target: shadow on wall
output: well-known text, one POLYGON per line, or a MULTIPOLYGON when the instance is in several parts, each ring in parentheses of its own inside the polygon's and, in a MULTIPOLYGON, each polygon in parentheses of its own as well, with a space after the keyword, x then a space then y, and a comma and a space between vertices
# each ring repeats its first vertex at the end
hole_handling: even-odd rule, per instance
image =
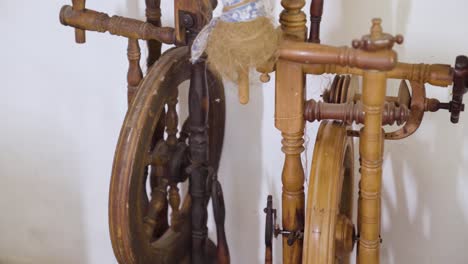
MULTIPOLYGON (((415 135, 400 141, 386 141, 382 204, 382 231, 383 243, 381 253, 382 263, 466 263, 467 257, 464 248, 467 242, 468 232, 466 228, 468 222, 465 190, 468 180, 466 176, 466 145, 468 134, 463 123, 468 121, 467 115, 462 117, 458 126, 450 125, 449 114, 445 111, 438 113, 430 113, 426 115, 422 125, 415 135)), ((406 34, 410 25, 410 16, 417 16, 416 10, 424 7, 424 3, 418 0, 418 7, 411 1, 400 0, 392 1, 380 1, 360 0, 352 1, 342 0, 341 5, 341 15, 338 19, 337 27, 333 28, 323 41, 327 43, 350 45, 351 40, 367 33, 372 17, 382 17, 384 31, 394 34, 406 34)), ((405 58, 410 46, 396 47, 401 58, 405 58)), ((445 56, 448 52, 440 50, 433 51, 445 56)), ((416 34, 412 39, 414 43, 418 40, 416 34)), ((418 51, 412 48, 411 52, 418 51)), ((412 33, 416 30, 413 26, 412 33)))
POLYGON ((1 234, 0 245, 0 263, 16 264, 43 263, 51 264, 74 263, 78 264, 87 263, 83 214, 82 206, 80 200, 80 165, 76 163, 72 150, 65 145, 56 144, 56 142, 70 142, 70 138, 66 138, 64 131, 51 130, 52 125, 41 122, 39 117, 33 121, 29 116, 33 113, 24 114, 28 117, 18 114, 10 120, 10 125, 7 116, 1 119, 7 121, 2 128, 2 139, 0 143, 0 172, 2 176, 0 208, 2 208, 2 215, 0 219, 1 234))
MULTIPOLYGON (((384 244, 382 257, 389 263, 466 263, 466 253, 462 254, 467 241, 468 233, 464 227, 468 224, 468 220, 463 213, 467 209, 460 206, 458 193, 460 181, 467 178, 461 174, 467 169, 463 159, 464 151, 460 142, 468 139, 468 133, 463 133, 463 128, 447 124, 441 126, 441 122, 448 122, 448 114, 444 112, 426 116, 422 126, 416 135, 425 131, 430 131, 430 137, 421 135, 411 137, 400 142, 388 142, 386 154, 392 161, 390 165, 394 174, 387 173, 384 178, 385 184, 383 199, 384 226, 383 231, 384 244), (452 135, 449 140, 446 135, 452 135)), ((468 120, 465 116, 461 122, 468 120)))

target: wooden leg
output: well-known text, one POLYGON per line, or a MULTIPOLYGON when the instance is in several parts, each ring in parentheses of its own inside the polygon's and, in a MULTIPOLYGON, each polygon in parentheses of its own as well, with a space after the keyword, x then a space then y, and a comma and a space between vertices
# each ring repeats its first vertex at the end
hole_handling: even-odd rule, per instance
POLYGON ((379 72, 365 72, 363 76, 363 91, 362 96, 365 115, 364 126, 361 132, 360 144, 361 166, 361 176, 358 209, 358 229, 360 237, 358 248, 357 258, 359 264, 378 264, 380 251, 380 230, 381 198, 382 173, 383 131, 381 126, 382 122, 382 111, 385 100, 386 88, 386 82, 385 73, 379 72))
MULTIPOLYGON (((283 138, 282 143, 282 150, 285 154, 285 161, 282 174, 283 193, 282 194, 282 224, 284 230, 294 232, 299 231, 303 231, 304 223, 304 174, 300 156, 301 153, 304 149, 304 145, 303 133, 305 124, 303 114, 304 109, 305 93, 304 87, 305 81, 301 65, 283 61, 279 61, 277 64, 275 115, 275 125, 282 133, 283 138)), ((302 239, 297 240, 291 245, 288 244, 287 237, 283 237, 283 264, 301 263, 303 242, 302 239)))
POLYGON ((208 94, 205 76, 205 61, 200 61, 192 66, 192 71, 189 94, 190 132, 189 143, 192 166, 190 178, 190 194, 192 198, 191 218, 192 220, 192 264, 202 264, 206 263, 205 258, 205 246, 207 238, 207 208, 206 208, 208 197, 207 195, 206 184, 208 173, 206 166, 208 162, 207 154, 208 142, 207 122, 208 118, 207 113, 208 94))

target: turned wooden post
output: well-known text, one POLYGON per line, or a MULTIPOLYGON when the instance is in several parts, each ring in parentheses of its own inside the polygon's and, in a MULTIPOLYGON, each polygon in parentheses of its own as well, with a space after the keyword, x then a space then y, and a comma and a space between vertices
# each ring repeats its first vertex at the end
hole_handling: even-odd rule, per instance
POLYGON ((175 149, 178 141, 177 135, 178 131, 178 126, 179 120, 177 111, 178 97, 178 90, 174 89, 166 104, 167 105, 166 120, 166 130, 167 136, 166 141, 168 145, 171 149, 175 149))
POLYGON ((306 39, 307 32, 306 21, 306 16, 302 9, 305 4, 305 0, 281 0, 281 4, 284 9, 280 15, 280 19, 281 27, 286 36, 302 41, 306 39))
POLYGON ((365 71, 363 75, 363 86, 362 99, 365 115, 364 126, 361 131, 360 146, 361 168, 360 192, 358 206, 358 230, 360 237, 357 254, 358 264, 379 263, 380 246, 381 198, 382 173, 383 151, 384 136, 382 126, 382 114, 386 93, 386 75, 384 72, 372 71, 365 71))
MULTIPOLYGON (((176 149, 178 141, 177 137, 178 129, 178 122, 179 120, 177 112, 178 94, 178 90, 174 89, 166 104, 167 105, 166 122, 166 133, 167 135, 166 142, 170 150, 173 151, 176 149)), ((179 194, 179 189, 177 186, 177 182, 173 181, 175 182, 170 182, 169 197, 169 204, 172 210, 171 225, 177 225, 177 218, 179 211, 179 207, 181 202, 181 198, 179 194)))
POLYGON ((128 44, 127 55, 129 63, 129 67, 127 75, 127 94, 128 106, 130 106, 133 99, 136 94, 138 87, 143 77, 142 71, 140 65, 140 60, 141 54, 139 44, 137 39, 132 39, 128 39, 128 44))
MULTIPOLYGON (((146 0, 146 14, 147 22, 157 27, 161 27, 161 15, 160 0, 146 0)), ((148 49, 148 53, 147 64, 148 68, 152 66, 156 60, 160 58, 162 44, 160 41, 154 40, 148 40, 147 43, 148 49)))
MULTIPOLYGON (((305 122, 303 117, 305 96, 305 78, 300 64, 293 63, 280 60, 276 64, 277 74, 276 78, 275 111, 275 125, 282 133, 283 138, 282 143, 282 150, 285 154, 285 162, 283 167, 282 178, 283 189, 282 198, 282 224, 284 230, 294 232, 299 230, 303 231, 304 225, 304 174, 300 154, 305 149, 303 145, 304 141, 303 137, 305 122)), ((306 16, 302 9, 305 4, 305 0, 282 0, 281 3, 284 9, 280 15, 280 21, 285 37, 299 41, 304 41, 307 35, 306 16)), ((292 245, 288 245, 287 237, 283 237, 283 264, 301 263, 303 241, 300 239, 295 241, 292 245)))
MULTIPOLYGON (((303 136, 305 123, 303 115, 304 111, 305 91, 305 79, 300 64, 279 60, 277 64, 275 112, 275 125, 282 133, 283 138, 282 143, 282 150, 285 154, 285 160, 282 175, 283 192, 282 195, 282 225, 284 230, 294 232, 299 230, 302 231, 304 227, 304 173, 300 155, 304 148, 304 141, 303 136)), ((283 264, 301 263, 303 242, 301 238, 297 240, 291 245, 287 244, 287 237, 283 237, 283 264)))
POLYGON ((205 69, 206 65, 203 59, 192 65, 191 77, 189 93, 190 130, 189 143, 191 163, 190 182, 190 195, 192 199, 191 216, 192 242, 192 264, 202 264, 206 263, 205 248, 207 237, 207 220, 208 216, 207 207, 208 197, 206 187, 208 172, 206 165, 208 162, 208 134, 207 130, 208 110, 208 95, 205 69))
POLYGON ((324 0, 312 0, 310 8, 310 18, 311 22, 310 27, 310 33, 309 35, 308 42, 316 43, 320 43, 320 25, 322 17, 324 0))

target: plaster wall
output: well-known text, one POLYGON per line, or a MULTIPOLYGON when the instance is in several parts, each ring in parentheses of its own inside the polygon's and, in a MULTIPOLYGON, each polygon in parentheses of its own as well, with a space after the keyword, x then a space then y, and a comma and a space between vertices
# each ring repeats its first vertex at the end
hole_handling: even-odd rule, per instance
MULTIPOLYGON (((126 109, 126 40, 106 34, 88 33, 86 45, 74 45, 73 30, 60 25, 58 19, 59 8, 70 1, 56 0, 45 1, 7 0, 0 2, 0 29, 2 33, 0 44, 0 70, 2 98, 0 105, 0 212, 0 264, 115 263, 108 233, 107 205, 108 187, 115 145, 126 109)), ((468 239, 468 115, 462 114, 460 124, 456 126, 449 123, 449 113, 441 112, 427 115, 419 131, 413 136, 402 141, 388 142, 385 149, 382 233, 382 263, 395 264, 418 263, 468 263, 468 253, 465 249, 468 239)), ((273 194, 275 207, 280 208, 281 194, 280 180, 283 158, 280 148, 281 135, 274 127, 274 75, 272 81, 264 85, 252 83, 251 102, 243 107, 237 101, 235 88, 226 82, 227 114, 225 142, 219 175, 223 182, 227 211, 226 229, 233 263, 262 263, 264 254, 263 238, 264 222, 263 210, 268 194, 273 194)), ((328 0, 325 4, 322 34, 322 42, 334 45, 346 45, 368 31, 371 18, 382 17, 385 31, 406 35, 405 45, 397 48, 400 61, 453 64, 456 54, 468 54, 468 30, 462 22, 468 2, 457 0, 438 1, 434 0, 328 0)), ((144 18, 144 1, 116 0, 112 1, 87 1, 87 7, 109 13, 138 18, 144 18)), ((308 77, 308 97, 318 98, 321 92, 332 81, 330 76, 308 77)), ((308 147, 303 159, 310 163, 317 124, 307 126, 308 147)), ((447 101, 450 97, 450 89, 428 87, 428 95, 447 101)), ((172 5, 170 0, 163 0, 163 24, 172 26, 172 5)), ((280 240, 275 242, 275 263, 281 263, 280 240)), ((271 4, 276 18, 282 8, 278 1, 271 4)), ((389 86, 394 93, 396 84, 392 81, 389 86)))

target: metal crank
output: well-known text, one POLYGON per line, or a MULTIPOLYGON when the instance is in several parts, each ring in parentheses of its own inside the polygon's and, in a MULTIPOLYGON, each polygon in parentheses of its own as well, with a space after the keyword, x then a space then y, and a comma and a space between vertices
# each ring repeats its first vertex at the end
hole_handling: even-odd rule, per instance
POLYGON ((302 240, 304 236, 304 232, 303 228, 299 230, 293 231, 285 230, 280 228, 276 222, 277 214, 277 210, 273 208, 272 195, 268 195, 267 200, 267 206, 263 210, 266 215, 265 234, 265 243, 266 247, 265 258, 265 263, 268 264, 273 263, 272 252, 272 243, 273 237, 276 238, 280 235, 287 237, 287 243, 290 247, 298 240, 302 240))

